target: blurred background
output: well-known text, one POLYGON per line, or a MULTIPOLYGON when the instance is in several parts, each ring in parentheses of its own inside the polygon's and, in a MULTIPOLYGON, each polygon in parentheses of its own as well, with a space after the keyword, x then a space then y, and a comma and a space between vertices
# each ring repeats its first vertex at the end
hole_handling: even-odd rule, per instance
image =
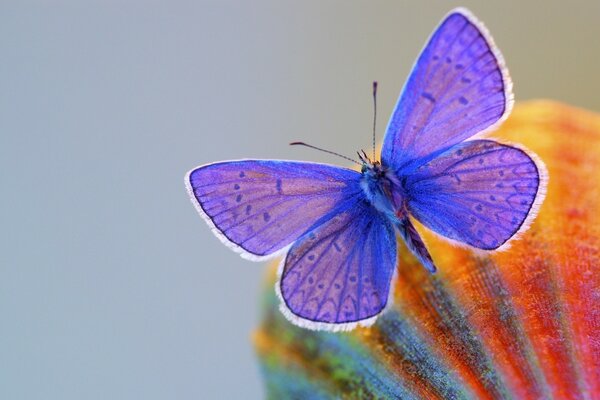
POLYGON ((520 2, 433 1, 185 2, 107 1, 97 2, 1 2, 0 7, 0 236, 0 399, 163 399, 262 398, 263 389, 250 337, 260 318, 260 296, 266 285, 267 265, 243 260, 216 239, 191 205, 182 182, 185 172, 198 165, 218 160, 244 158, 278 158, 340 163, 339 159, 307 149, 287 146, 290 141, 301 140, 349 155, 370 145, 372 117, 371 81, 379 80, 379 139, 413 62, 438 21, 454 6, 467 6, 488 26, 506 59, 513 79, 517 102, 533 98, 550 98, 600 112, 600 2, 520 2))

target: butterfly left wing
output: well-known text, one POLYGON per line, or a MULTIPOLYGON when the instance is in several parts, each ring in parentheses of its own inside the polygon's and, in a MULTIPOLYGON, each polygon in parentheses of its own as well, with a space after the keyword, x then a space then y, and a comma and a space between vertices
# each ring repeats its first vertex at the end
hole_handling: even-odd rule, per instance
POLYGON ((271 256, 297 239, 308 229, 319 224, 322 218, 345 201, 352 198, 361 192, 358 181, 360 175, 355 171, 328 165, 303 162, 268 160, 241 160, 215 163, 202 166, 189 172, 185 180, 192 201, 213 231, 223 242, 246 258, 257 260, 271 256))
POLYGON ((535 216, 545 194, 547 177, 544 164, 525 150, 490 140, 475 140, 464 142, 455 146, 435 159, 422 166, 406 178, 405 187, 409 212, 418 220, 433 231, 446 237, 480 249, 491 250, 496 249, 504 245, 519 232, 524 231, 535 216))
POLYGON ((386 306, 390 289, 390 284, 396 264, 396 243, 394 230, 390 222, 369 204, 359 199, 342 207, 324 224, 300 238, 290 249, 282 265, 280 280, 277 284, 276 289, 282 300, 281 310, 294 324, 313 329, 338 330, 352 330, 357 324, 365 326, 370 325, 386 306))
POLYGON ((497 126, 509 113, 512 106, 512 84, 500 53, 486 29, 471 13, 464 9, 456 9, 448 14, 429 40, 416 62, 399 99, 386 130, 381 157, 383 164, 398 171, 404 169, 408 175, 415 164, 423 163, 423 159, 452 146, 474 135, 497 126))

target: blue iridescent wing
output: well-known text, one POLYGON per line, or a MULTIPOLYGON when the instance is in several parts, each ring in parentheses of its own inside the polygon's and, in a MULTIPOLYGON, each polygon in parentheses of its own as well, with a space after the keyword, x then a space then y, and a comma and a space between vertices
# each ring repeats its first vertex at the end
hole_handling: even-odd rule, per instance
POLYGON ((466 9, 456 9, 449 14, 434 33, 420 55, 401 94, 386 131, 381 157, 383 164, 396 170, 410 172, 412 167, 427 161, 428 157, 432 158, 438 153, 478 133, 492 129, 507 116, 512 106, 512 86, 501 55, 487 31, 466 9))
POLYGON ((374 322, 375 318, 386 306, 390 289, 390 284, 396 264, 396 241, 393 227, 389 221, 365 201, 361 200, 347 203, 328 218, 327 222, 300 238, 290 249, 282 265, 281 276, 277 289, 282 301, 282 311, 294 324, 314 329, 342 330, 354 328, 358 323, 365 326, 374 322))
POLYGON ((418 220, 432 230, 448 238, 462 242, 474 247, 487 250, 496 249, 505 244, 511 237, 527 228, 528 224, 534 217, 545 193, 546 185, 546 176, 544 164, 536 160, 524 150, 508 145, 489 140, 475 140, 464 142, 455 146, 440 156, 417 169, 414 173, 406 178, 405 186, 409 212, 418 220))
POLYGON ((202 166, 190 171, 186 177, 186 184, 194 205, 220 239, 247 258, 257 260, 271 255, 284 248, 303 234, 317 222, 346 200, 352 198, 361 192, 358 182, 360 176, 356 171, 327 165, 301 162, 264 160, 243 160, 221 162, 202 166))

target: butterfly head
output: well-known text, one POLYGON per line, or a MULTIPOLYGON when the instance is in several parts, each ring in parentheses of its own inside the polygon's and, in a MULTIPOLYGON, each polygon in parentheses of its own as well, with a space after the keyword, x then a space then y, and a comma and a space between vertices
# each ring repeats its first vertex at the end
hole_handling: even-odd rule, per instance
POLYGON ((362 164, 361 171, 362 174, 371 178, 377 179, 381 178, 385 176, 385 171, 380 162, 378 160, 373 162, 365 162, 362 164))
POLYGON ((384 169, 379 161, 371 160, 363 150, 361 152, 357 152, 359 159, 362 164, 361 168, 361 172, 364 176, 368 178, 379 179, 385 177, 385 171, 384 169))

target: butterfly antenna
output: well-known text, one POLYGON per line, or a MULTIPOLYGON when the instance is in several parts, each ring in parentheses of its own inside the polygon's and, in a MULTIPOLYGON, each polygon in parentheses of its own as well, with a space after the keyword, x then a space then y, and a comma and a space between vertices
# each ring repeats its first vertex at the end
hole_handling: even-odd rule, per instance
POLYGON ((303 142, 291 142, 290 145, 300 145, 308 147, 317 150, 337 156, 352 162, 359 165, 363 165, 361 163, 353 159, 329 150, 310 145, 303 142))
MULTIPOLYGON (((362 155, 364 156, 364 160, 366 160, 370 162, 371 162, 371 161, 368 156, 364 150, 360 150, 362 151, 362 155)), ((361 158, 362 160, 362 157, 361 158)))
MULTIPOLYGON (((367 162, 365 158, 363 156, 358 150, 357 153, 359 159, 362 163, 366 163, 367 162)), ((364 151, 363 152, 364 154, 364 151)))
POLYGON ((373 129, 373 137, 372 144, 373 156, 373 160, 377 159, 376 158, 375 152, 376 140, 376 124, 377 108, 376 103, 377 85, 378 85, 377 81, 373 81, 373 100, 374 108, 373 129))

